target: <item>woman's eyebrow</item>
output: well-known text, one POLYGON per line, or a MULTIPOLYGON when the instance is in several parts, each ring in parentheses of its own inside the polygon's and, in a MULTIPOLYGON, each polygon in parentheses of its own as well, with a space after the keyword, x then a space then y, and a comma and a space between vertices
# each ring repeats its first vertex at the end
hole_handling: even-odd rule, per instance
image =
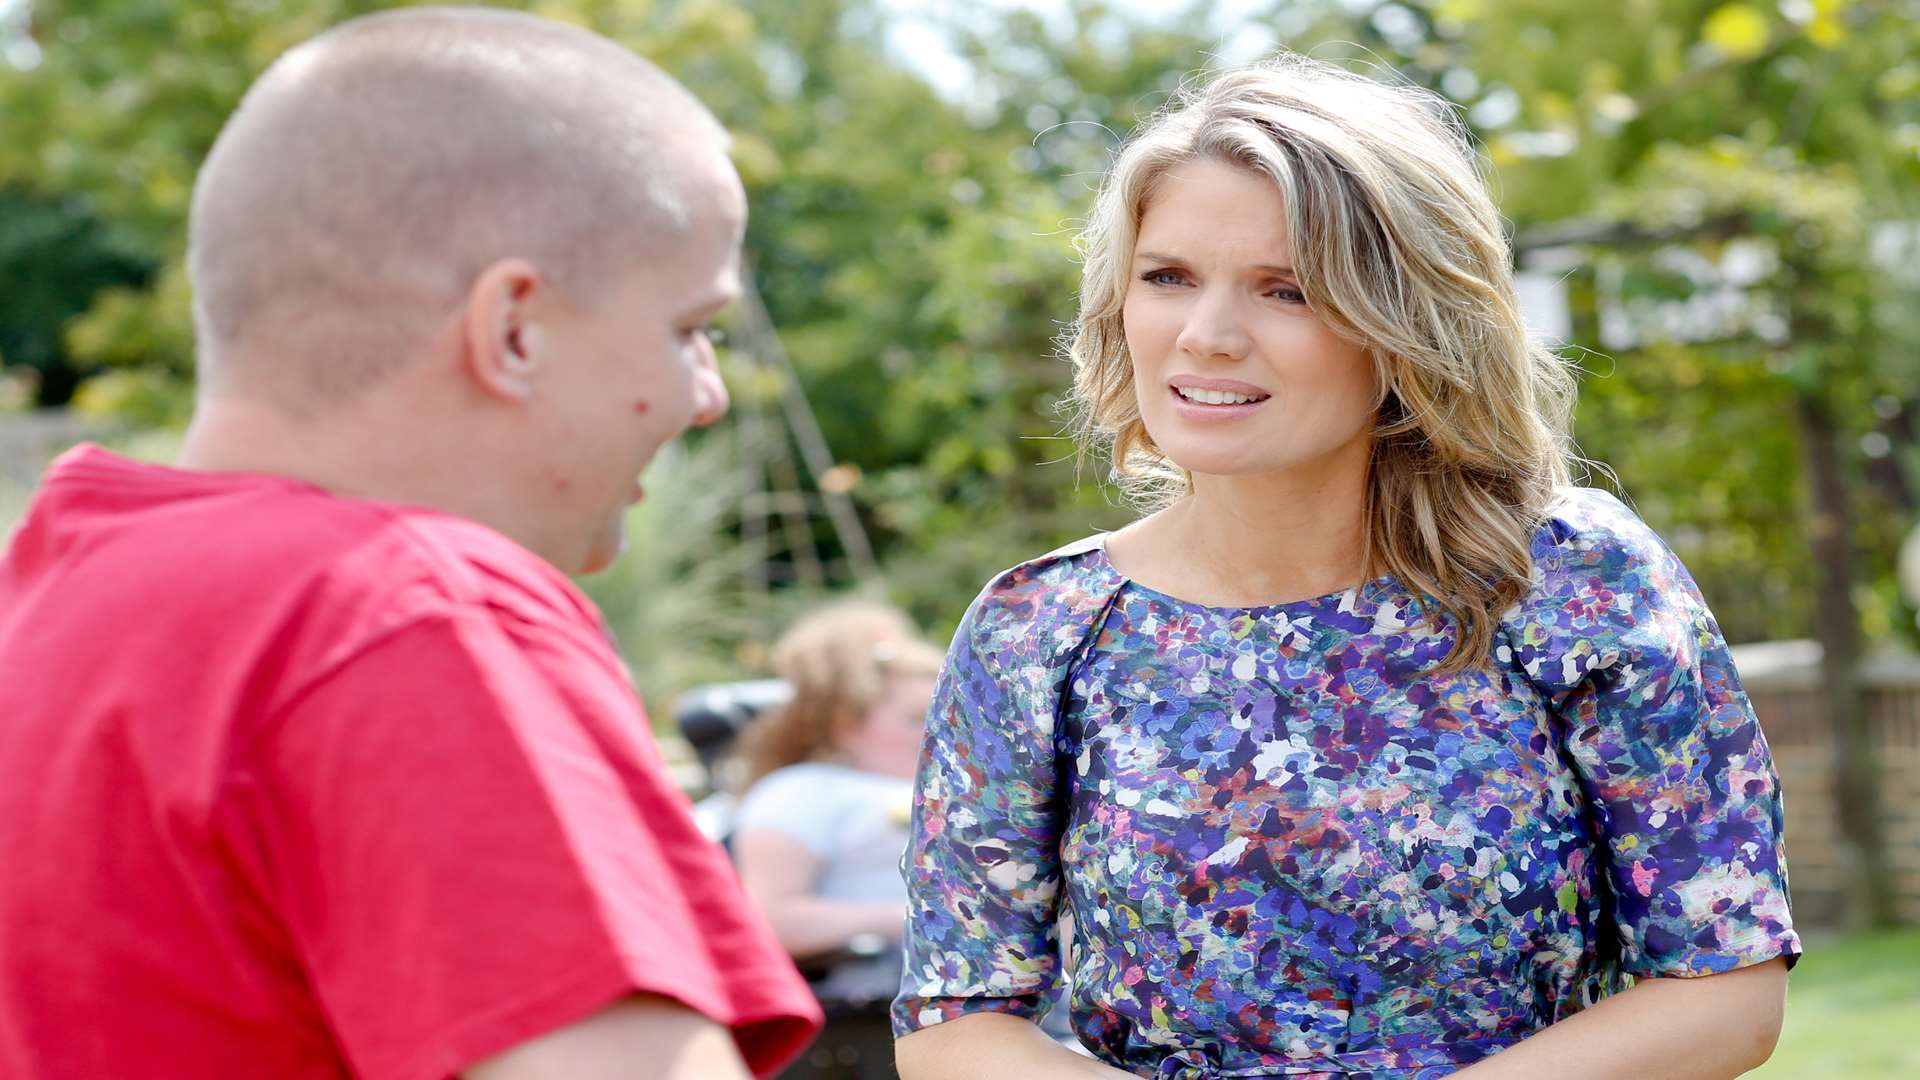
MULTIPOLYGON (((1134 258, 1135 262, 1143 262, 1177 264, 1184 264, 1186 260, 1176 255, 1152 251, 1137 251, 1134 258)), ((1259 264, 1251 268, 1256 272, 1280 276, 1297 277, 1297 272, 1293 267, 1281 264, 1259 264)))

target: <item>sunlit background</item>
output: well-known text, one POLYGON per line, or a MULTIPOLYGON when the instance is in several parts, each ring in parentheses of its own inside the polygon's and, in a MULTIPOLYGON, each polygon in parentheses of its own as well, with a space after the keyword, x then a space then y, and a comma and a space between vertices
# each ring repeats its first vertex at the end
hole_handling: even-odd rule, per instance
MULTIPOLYGON (((1900 593, 1897 552, 1920 518, 1920 9, 1915 0, 1426 0, 1200 4, 898 0, 557 0, 517 6, 607 32, 682 77, 732 129, 754 210, 747 243, 756 288, 731 319, 725 359, 737 401, 729 422, 690 438, 655 468, 623 563, 590 583, 656 711, 697 683, 755 675, 782 621, 832 591, 885 593, 944 636, 985 578, 1013 562, 1129 517, 1098 460, 1077 461, 1056 406, 1067 378, 1054 341, 1075 306, 1074 230, 1109 155, 1130 127, 1194 72, 1290 48, 1433 88, 1460 106, 1510 220, 1529 319, 1584 371, 1578 443, 1693 568, 1741 659, 1786 778, 1796 903, 1808 921, 1838 927, 1920 920, 1920 668, 1913 596, 1900 593)), ((0 530, 19 513, 48 458, 83 438, 164 459, 192 403, 183 222, 195 167, 248 81, 294 41, 382 4, 297 0, 0 0, 0 530)), ((1831 978, 1817 955, 1796 976, 1797 1009, 1773 1076, 1895 1076, 1920 1072, 1920 940, 1911 931, 1835 947, 1832 956, 1903 964, 1907 979, 1831 978)))

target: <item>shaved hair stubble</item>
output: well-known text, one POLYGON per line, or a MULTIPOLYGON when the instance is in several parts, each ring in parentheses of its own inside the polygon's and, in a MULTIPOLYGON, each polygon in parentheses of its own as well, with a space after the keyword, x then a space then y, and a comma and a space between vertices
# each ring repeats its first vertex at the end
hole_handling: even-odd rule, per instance
POLYGON ((363 392, 408 359, 462 303, 477 274, 501 258, 525 258, 573 302, 588 305, 678 237, 685 223, 689 181, 677 164, 725 143, 725 133, 698 101, 662 71, 612 42, 584 30, 517 13, 467 8, 413 8, 349 21, 285 54, 255 83, 219 136, 196 181, 190 218, 188 267, 195 293, 201 393, 258 396, 295 415, 308 415, 363 392))

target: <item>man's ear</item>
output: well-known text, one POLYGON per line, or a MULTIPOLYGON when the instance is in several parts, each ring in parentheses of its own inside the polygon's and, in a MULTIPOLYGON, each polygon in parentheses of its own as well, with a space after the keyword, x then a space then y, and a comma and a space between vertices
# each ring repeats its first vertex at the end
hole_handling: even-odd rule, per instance
POLYGON ((476 276, 467 297, 461 325, 463 368, 483 394, 519 402, 532 396, 535 379, 546 359, 545 340, 534 315, 552 288, 533 264, 523 259, 511 258, 492 263, 476 276))

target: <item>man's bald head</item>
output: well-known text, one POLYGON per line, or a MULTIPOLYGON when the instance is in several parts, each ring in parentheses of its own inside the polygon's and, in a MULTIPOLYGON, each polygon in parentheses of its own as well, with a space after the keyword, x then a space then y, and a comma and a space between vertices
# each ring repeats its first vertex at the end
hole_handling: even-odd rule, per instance
POLYGON ((525 258, 567 295, 590 305, 601 289, 673 241, 725 135, 704 108, 669 76, 612 42, 580 29, 521 14, 476 9, 415 7, 346 22, 284 55, 256 82, 222 132, 195 184, 188 265, 195 288, 203 386, 215 393, 260 394, 305 412, 353 395, 402 363, 460 303, 479 271, 504 258, 525 258))

